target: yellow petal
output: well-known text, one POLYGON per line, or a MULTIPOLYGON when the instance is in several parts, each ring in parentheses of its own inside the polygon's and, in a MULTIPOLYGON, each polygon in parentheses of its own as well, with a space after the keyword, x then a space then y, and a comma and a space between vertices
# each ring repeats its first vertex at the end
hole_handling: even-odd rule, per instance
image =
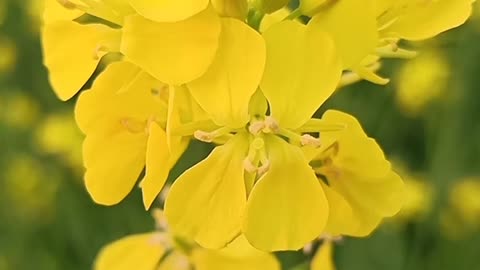
POLYGON ((44 4, 43 23, 51 23, 57 21, 67 20, 72 20, 81 16, 83 13, 82 11, 74 9, 68 9, 61 5, 58 1, 59 0, 44 0, 44 4))
POLYGON ((83 146, 83 155, 84 163, 86 168, 85 179, 86 188, 95 202, 104 205, 113 205, 118 203, 127 196, 134 186, 145 165, 145 156, 147 137, 146 133, 132 133, 125 129, 121 123, 117 122, 112 123, 111 119, 105 119, 105 121, 98 121, 95 123, 97 132, 89 133, 85 139, 83 146))
POLYGON ((332 250, 333 252, 333 243, 329 241, 327 241, 322 244, 319 248, 314 257, 312 260, 311 266, 311 270, 335 270, 336 268, 334 264, 332 250))
POLYGON ((269 251, 284 250, 295 250, 301 248, 310 241, 319 236, 323 230, 328 216, 328 204, 320 184, 299 148, 291 145, 279 138, 273 136, 267 138, 267 145, 269 152, 270 167, 267 173, 255 184, 248 201, 245 221, 243 225, 243 231, 251 244, 258 249, 269 251))
POLYGON ((342 233, 346 235, 357 236, 365 236, 373 231, 384 217, 390 217, 396 214, 400 209, 403 203, 405 196, 405 191, 403 182, 396 173, 391 172, 385 176, 375 179, 375 181, 362 179, 354 175, 346 174, 340 179, 329 179, 330 187, 342 196, 348 202, 352 209, 353 216, 352 225, 357 222, 356 227, 352 226, 348 231, 342 233))
POLYGON ((75 109, 75 117, 78 125, 82 132, 87 133, 92 129, 90 125, 94 124, 97 119, 103 117, 118 118, 114 121, 126 120, 131 119, 139 121, 145 121, 153 116, 156 120, 165 121, 167 113, 165 103, 152 94, 152 89, 162 88, 162 84, 136 66, 130 63, 121 61, 110 64, 96 79, 91 90, 82 92, 77 101, 75 109))
POLYGON ((167 143, 167 137, 165 131, 155 123, 151 123, 149 130, 146 153, 146 167, 145 176, 141 183, 142 192, 143 194, 143 202, 146 209, 148 210, 165 184, 171 168, 174 164, 170 160, 170 152, 167 143))
POLYGON ((161 120, 166 118, 166 108, 152 95, 151 90, 158 82, 150 76, 140 70, 132 64, 125 62, 118 62, 110 65, 95 81, 91 90, 83 92, 80 96, 75 110, 75 114, 78 125, 87 136, 83 145, 84 164, 87 169, 85 179, 87 188, 93 199, 99 203, 109 205, 115 204, 122 200, 132 189, 145 164, 145 155, 147 139, 146 124, 149 119, 161 120))
POLYGON ((228 126, 234 128, 239 128, 244 126, 249 120, 248 109, 249 102, 251 97, 257 89, 263 73, 265 62, 265 45, 261 36, 254 30, 244 23, 236 19, 222 18, 222 33, 220 37, 220 46, 214 61, 206 73, 200 78, 188 84, 191 93, 204 110, 208 112, 216 124, 220 126, 228 126))
POLYGON ((375 178, 388 174, 391 169, 391 165, 387 160, 381 148, 375 140, 367 137, 360 124, 356 118, 348 114, 339 111, 329 110, 321 117, 328 123, 345 125, 344 129, 337 131, 327 132, 323 133, 323 138, 328 141, 331 140, 338 142, 339 152, 335 162, 341 163, 342 169, 358 176, 362 176, 364 179, 375 178))
POLYGON ((120 38, 120 31, 100 24, 92 24, 84 25, 71 21, 57 21, 46 25, 43 29, 42 34, 44 64, 48 69, 50 82, 55 92, 60 99, 65 100, 70 98, 78 92, 91 76, 99 63, 101 57, 109 51, 118 51, 118 46, 120 38))
POLYGON ((354 0, 342 0, 334 3, 328 8, 323 9, 315 15, 309 23, 313 27, 321 29, 328 32, 333 37, 336 46, 341 57, 344 70, 359 64, 362 59, 372 53, 377 46, 378 36, 374 5, 373 0, 362 1, 354 0))
POLYGON ((329 214, 327 224, 325 228, 325 234, 336 236, 345 234, 350 235, 349 232, 356 232, 358 228, 357 222, 355 219, 352 208, 348 202, 337 192, 322 181, 321 183, 329 205, 329 214))
POLYGON ((262 33, 272 26, 280 22, 284 19, 289 15, 290 15, 291 11, 288 7, 287 7, 280 9, 270 14, 266 14, 263 18, 261 22, 260 28, 260 32, 262 33))
POLYGON ((176 85, 184 84, 197 78, 204 74, 214 58, 218 45, 218 41, 220 33, 220 21, 212 7, 186 20, 173 23, 166 23, 154 22, 137 15, 130 16, 126 18, 123 30, 124 34, 122 40, 121 51, 128 59, 142 68, 164 83, 176 85))
POLYGON ((131 6, 135 9, 137 13, 148 19, 159 22, 174 22, 184 20, 206 9, 210 0, 162 0, 158 1, 146 0, 128 0, 131 6))
POLYGON ((244 173, 243 162, 247 152, 248 141, 245 134, 238 134, 223 146, 216 147, 210 155, 204 160, 183 173, 173 184, 166 200, 165 212, 170 225, 175 234, 190 237, 206 248, 221 248, 237 236, 240 230, 242 215, 246 202, 246 192, 243 177, 244 173))
POLYGON ((94 270, 129 270, 133 269, 142 270, 154 270, 160 260, 165 253, 165 248, 155 242, 155 238, 159 235, 156 233, 144 233, 146 234, 131 235, 116 241, 102 248, 96 259, 94 266, 94 270))
POLYGON ((259 251, 252 247, 242 235, 225 248, 220 250, 195 249, 192 256, 192 260, 196 270, 246 270, 244 269, 253 270, 280 270, 280 266, 279 263, 273 255, 268 253, 259 251))
POLYGON ((179 86, 177 87, 170 87, 169 91, 168 112, 167 124, 166 128, 167 134, 167 144, 173 156, 180 156, 179 152, 182 152, 187 147, 189 140, 188 138, 173 134, 175 130, 185 124, 191 123, 208 119, 208 115, 203 111, 193 98, 187 88, 183 86, 179 86))
POLYGON ((261 84, 261 89, 270 103, 272 116, 279 122, 281 126, 294 129, 299 127, 308 120, 319 107, 334 91, 340 80, 341 70, 339 60, 336 55, 333 43, 327 34, 315 28, 305 26, 297 22, 289 21, 284 21, 271 27, 264 33, 267 49, 267 58, 265 72, 261 84))
POLYGON ((438 0, 434 1, 415 1, 418 3, 411 3, 393 24, 381 32, 388 37, 392 36, 410 40, 420 40, 430 38, 443 32, 462 25, 470 17, 472 10, 472 0, 438 0))

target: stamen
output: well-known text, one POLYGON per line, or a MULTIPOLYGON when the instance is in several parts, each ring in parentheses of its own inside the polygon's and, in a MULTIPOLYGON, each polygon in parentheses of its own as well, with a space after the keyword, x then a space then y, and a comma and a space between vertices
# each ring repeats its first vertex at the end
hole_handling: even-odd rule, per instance
POLYGON ((166 217, 164 213, 161 209, 155 208, 157 209, 153 209, 151 214, 155 221, 155 225, 157 230, 164 231, 168 230, 168 223, 166 217))
POLYGON ((201 121, 197 121, 184 124, 174 128, 171 132, 172 135, 177 136, 189 136, 194 135, 195 132, 199 130, 214 130, 219 128, 213 121, 209 120, 203 120, 201 121))
POLYGON ((200 141, 209 143, 213 142, 214 137, 213 137, 212 133, 199 130, 196 130, 193 135, 195 139, 199 140, 200 141))
POLYGON ((378 75, 373 71, 366 67, 362 66, 358 66, 352 70, 360 76, 360 77, 364 78, 364 79, 376 84, 383 85, 388 84, 390 80, 382 77, 378 75))
POLYGON ((249 132, 253 135, 256 136, 262 132, 262 131, 266 126, 264 121, 256 121, 251 123, 248 128, 249 132))
POLYGON ((302 146, 304 146, 308 145, 316 147, 320 147, 321 145, 320 139, 314 137, 308 134, 305 134, 301 136, 301 138, 300 142, 302 146))
POLYGON ((172 241, 168 234, 159 232, 159 233, 154 234, 150 239, 150 244, 164 247, 168 250, 172 248, 173 246, 172 241))
POLYGON ((227 127, 224 127, 220 128, 211 132, 207 132, 200 130, 195 131, 194 134, 193 134, 196 139, 204 142, 211 143, 217 138, 221 137, 221 136, 229 134, 232 130, 232 129, 227 127))
POLYGON ((254 163, 248 157, 244 159, 243 164, 244 170, 249 173, 253 173, 257 172, 257 168, 256 164, 252 164, 254 163))
POLYGON ((280 127, 278 123, 273 117, 269 116, 267 116, 264 121, 265 128, 263 130, 264 133, 279 133, 280 131, 280 127))

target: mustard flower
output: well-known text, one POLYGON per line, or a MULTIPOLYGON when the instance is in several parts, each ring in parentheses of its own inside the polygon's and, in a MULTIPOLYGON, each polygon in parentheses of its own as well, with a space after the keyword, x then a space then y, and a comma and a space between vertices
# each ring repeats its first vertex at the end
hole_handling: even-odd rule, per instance
POLYGON ((152 270, 189 270, 193 269, 202 270, 218 270, 222 269, 241 270, 247 269, 256 270, 280 270, 280 264, 272 254, 259 251, 250 246, 244 238, 240 237, 225 248, 220 250, 207 250, 197 246, 189 242, 179 238, 169 232, 168 228, 166 223, 158 219, 163 217, 159 209, 156 215, 158 227, 156 231, 142 234, 131 235, 116 241, 104 247, 98 255, 94 267, 95 270, 125 269, 152 270))
POLYGON ((181 110, 179 103, 187 104, 180 96, 174 99, 169 97, 168 87, 134 65, 128 62, 121 62, 110 64, 106 69, 95 81, 91 89, 81 93, 76 106, 75 113, 78 126, 86 136, 83 146, 83 158, 86 169, 85 180, 87 189, 96 202, 107 205, 115 204, 122 200, 132 189, 144 167, 147 166, 145 176, 141 183, 145 207, 149 207, 165 183, 170 169, 185 149, 187 141, 180 138, 167 135, 167 122, 181 121, 177 118, 182 113, 184 118, 190 115, 181 110), (168 104, 169 100, 176 103, 168 104))
POLYGON ((414 52, 401 49, 397 44, 400 39, 415 41, 431 38, 443 32, 463 24, 470 16, 472 9, 472 0, 403 0, 399 1, 385 0, 370 0, 366 1, 346 0, 338 1, 302 0, 299 11, 313 18, 309 23, 327 31, 333 36, 341 56, 344 69, 354 71, 363 78, 378 84, 388 83, 388 79, 383 78, 376 74, 368 65, 369 61, 364 62, 366 58, 373 54, 382 57, 410 58, 416 56, 414 52))
POLYGON ((375 141, 367 136, 356 119, 350 115, 336 111, 330 110, 325 113, 322 118, 326 123, 343 123, 346 127, 340 131, 324 132, 322 136, 323 146, 312 151, 307 149, 307 156, 312 157, 310 163, 315 171, 325 192, 330 208, 330 215, 325 230, 327 234, 336 235, 365 236, 372 232, 384 217, 391 217, 399 211, 403 203, 405 191, 403 181, 391 168, 390 163, 386 160, 382 150, 375 141))
POLYGON ((93 73, 101 59, 108 53, 120 53, 129 61, 137 65, 162 82, 174 85, 179 85, 200 77, 206 70, 215 56, 220 32, 220 20, 214 9, 208 5, 208 1, 191 1, 192 5, 179 4, 175 1, 128 1, 130 2, 112 0, 106 1, 76 1, 61 0, 46 5, 42 35, 44 62, 49 71, 49 75, 52 86, 61 100, 69 99, 78 92, 93 73), (81 23, 76 19, 82 14, 88 14, 103 19, 107 24, 95 20, 91 23, 81 23), (165 7, 154 9, 150 8, 165 3, 165 7), (207 2, 205 5, 193 5, 194 2, 207 2), (155 21, 148 20, 154 16, 155 21))
POLYGON ((192 122, 193 133, 197 139, 209 142, 222 139, 226 143, 215 148, 207 158, 188 170, 175 181, 166 200, 166 214, 173 231, 193 239, 206 248, 221 248, 242 232, 252 245, 263 250, 298 249, 322 233, 328 216, 328 204, 321 186, 301 149, 300 145, 319 144, 318 139, 298 132, 310 119, 319 106, 333 93, 340 77, 340 64, 334 50, 333 41, 323 32, 296 22, 286 21, 270 27, 262 36, 241 22, 230 19, 223 19, 221 45, 214 62, 204 76, 186 85, 186 87, 219 128, 212 130, 204 130, 192 122), (266 115, 268 99, 270 114, 266 115))

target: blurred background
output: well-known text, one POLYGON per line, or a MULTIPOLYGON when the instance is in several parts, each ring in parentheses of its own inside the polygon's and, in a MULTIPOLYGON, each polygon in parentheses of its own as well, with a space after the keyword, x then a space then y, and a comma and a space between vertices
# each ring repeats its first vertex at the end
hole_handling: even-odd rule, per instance
MULTIPOLYGON (((425 43, 404 44, 409 48, 419 51, 419 56, 413 60, 385 60, 380 73, 392 79, 387 88, 364 82, 339 90, 321 109, 319 115, 328 108, 339 109, 356 115, 368 133, 379 141, 398 172, 405 178, 408 190, 406 206, 398 216, 388 220, 370 237, 363 239, 345 239, 336 246, 335 258, 339 270, 461 269, 480 270, 480 15, 473 18, 464 26, 425 43)), ((96 253, 105 244, 128 234, 148 231, 153 228, 153 220, 143 209, 139 190, 135 190, 126 201, 115 207, 103 207, 94 204, 85 190, 82 181, 81 143, 83 139, 73 120, 73 102, 58 101, 48 85, 46 70, 43 66, 39 38, 41 0, 0 0, 0 270, 21 270, 90 269, 96 253)), ((173 177, 208 153, 209 147, 192 143, 186 158, 182 159, 173 172, 173 177)), ((278 254, 287 269, 308 269, 301 263, 307 257, 299 251, 278 254)), ((480 14, 480 6, 476 5, 475 12, 480 14)))

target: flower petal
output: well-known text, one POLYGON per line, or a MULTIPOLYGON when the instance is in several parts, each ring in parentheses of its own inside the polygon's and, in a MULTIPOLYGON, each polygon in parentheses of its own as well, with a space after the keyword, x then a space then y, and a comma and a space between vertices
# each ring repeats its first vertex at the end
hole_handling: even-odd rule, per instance
POLYGON ((145 0, 128 0, 131 6, 135 9, 137 13, 148 19, 159 22, 174 22, 184 20, 206 9, 209 3, 209 0, 163 0, 159 1, 145 0))
POLYGON ((165 248, 158 244, 154 241, 158 234, 156 233, 146 233, 144 234, 131 235, 116 241, 102 248, 96 259, 94 267, 95 270, 129 270, 133 269, 144 270, 153 270, 165 253, 165 248))
POLYGON ((155 199, 163 187, 168 177, 170 169, 174 165, 176 161, 171 160, 170 152, 167 143, 167 137, 165 132, 157 123, 151 123, 150 125, 146 153, 146 165, 145 176, 142 181, 141 185, 143 196, 143 202, 146 209, 148 210, 155 199))
POLYGON ((142 68, 164 83, 175 85, 183 84, 198 78, 205 73, 207 69, 213 60, 218 47, 218 41, 220 33, 220 20, 211 7, 204 11, 186 20, 173 23, 169 23, 153 22, 138 15, 128 16, 125 20, 124 28, 123 29, 124 33, 121 46, 121 51, 128 59, 142 68))
POLYGON ((318 28, 328 32, 333 37, 334 41, 342 60, 342 64, 345 69, 351 68, 360 63, 360 61, 374 51, 377 45, 378 39, 378 34, 376 22, 375 9, 373 0, 362 1, 354 0, 342 0, 331 4, 331 7, 323 9, 315 15, 309 23, 310 26, 318 28))
POLYGON ((91 76, 95 70, 102 56, 109 51, 118 51, 119 46, 121 31, 99 24, 92 24, 84 25, 71 21, 57 21, 44 26, 42 33, 44 64, 48 69, 50 82, 55 92, 60 99, 65 100, 69 99, 78 92, 91 76))
POLYGON ((278 137, 273 136, 266 139, 271 165, 268 171, 255 185, 250 195, 247 205, 246 217, 243 227, 243 231, 251 244, 258 249, 267 251, 286 250, 293 250, 301 248, 310 241, 319 236, 323 230, 328 216, 328 204, 320 184, 300 149, 287 143, 278 137))
POLYGON ((74 19, 80 17, 83 13, 82 11, 74 9, 68 9, 61 5, 58 0, 45 0, 44 5, 43 22, 47 24, 50 23, 57 21, 73 20, 74 19))
POLYGON ((145 163, 145 156, 147 137, 146 133, 132 133, 125 129, 120 122, 113 122, 108 118, 103 121, 100 120, 95 123, 97 131, 89 133, 85 139, 83 146, 83 155, 84 163, 86 168, 85 179, 86 188, 95 202, 104 205, 113 205, 118 203, 127 196, 132 189, 144 167, 145 163))
POLYGON ((228 18, 222 18, 222 32, 220 38, 220 46, 214 61, 206 73, 198 79, 188 84, 188 87, 194 97, 204 110, 209 113, 217 125, 222 126, 228 126, 234 128, 239 128, 245 125, 249 121, 248 108, 249 102, 251 97, 257 89, 264 71, 265 61, 265 45, 261 36, 254 30, 239 20, 228 18))
POLYGON ((210 155, 204 160, 183 173, 173 184, 166 200, 165 212, 170 225, 174 233, 182 236, 186 236, 194 239, 201 245, 207 248, 221 248, 237 236, 240 230, 242 215, 246 202, 246 192, 243 178, 244 172, 243 163, 248 145, 248 140, 244 134, 238 134, 223 146, 216 147, 210 155))
POLYGON ((148 135, 145 131, 147 122, 153 120, 161 121, 166 118, 166 109, 162 104, 151 92, 159 82, 129 62, 117 62, 111 64, 95 81, 91 89, 82 93, 79 98, 75 110, 75 116, 78 124, 82 131, 87 135, 83 145, 84 163, 87 170, 85 177, 87 189, 97 203, 108 205, 116 204, 124 198, 134 186, 145 164, 145 154, 148 135))
POLYGON ((268 253, 259 251, 252 247, 244 237, 245 236, 240 236, 225 248, 220 250, 195 249, 192 256, 192 260, 196 270, 222 270, 226 269, 231 270, 280 270, 280 264, 273 255, 268 253))
POLYGON ((398 37, 409 40, 420 40, 433 37, 443 32, 462 25, 470 16, 472 12, 472 0, 438 0, 434 1, 416 1, 419 3, 411 3, 408 7, 391 26, 381 32, 388 37, 398 37))
POLYGON ((334 44, 327 34, 314 28, 305 26, 297 22, 289 21, 284 21, 269 28, 264 34, 267 50, 267 58, 265 72, 261 84, 261 89, 270 103, 272 116, 284 127, 294 129, 299 127, 307 121, 320 106, 334 91, 340 79, 341 71, 340 64, 335 52, 334 44))

